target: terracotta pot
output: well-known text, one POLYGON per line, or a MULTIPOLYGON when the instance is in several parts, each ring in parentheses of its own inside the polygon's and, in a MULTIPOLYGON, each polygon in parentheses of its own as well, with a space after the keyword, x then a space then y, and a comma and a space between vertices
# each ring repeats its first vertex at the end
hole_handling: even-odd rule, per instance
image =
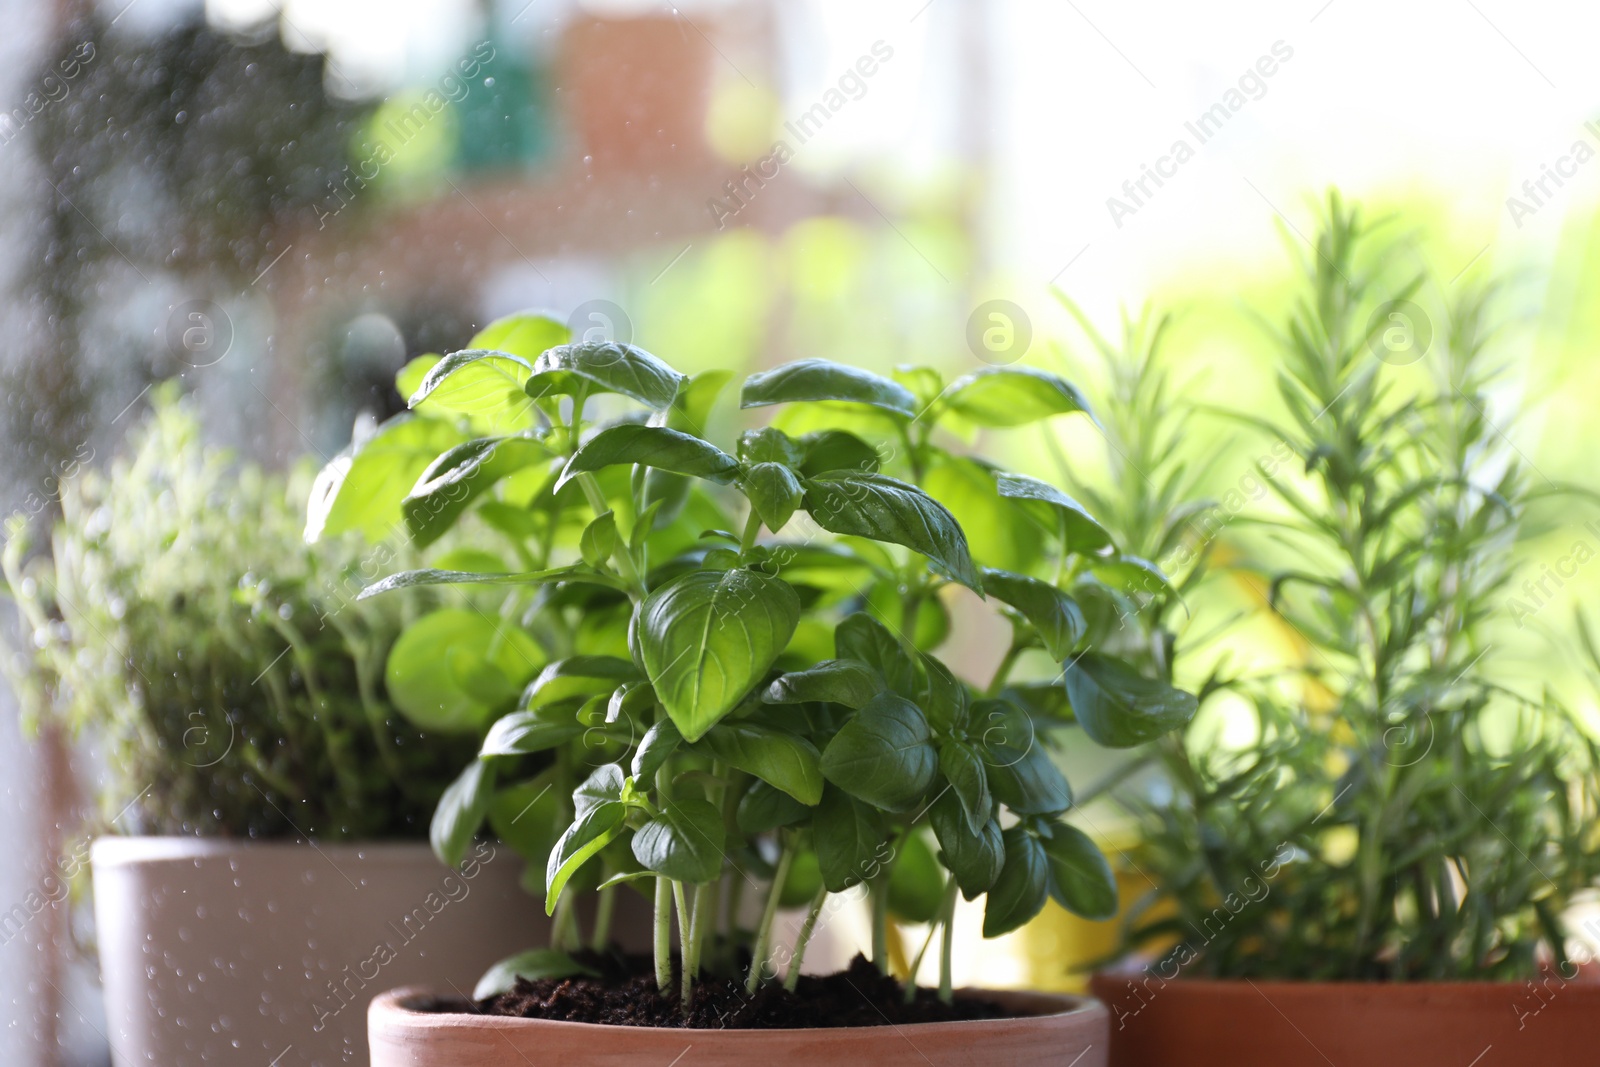
POLYGON ((1049 1064, 1061 1067, 1106 1067, 1108 1018, 1105 1008, 1093 1000, 1046 994, 987 992, 980 994, 1024 1015, 1008 1019, 873 1027, 761 1030, 706 1030, 616 1026, 425 1011, 419 1009, 439 1003, 439 997, 421 988, 391 990, 373 1001, 368 1015, 372 1067, 525 1067, 529 1064, 582 1064, 586 1067, 631 1067, 642 1064, 706 1067, 773 1067, 792 1064, 826 1064, 830 1067, 905 1067, 1049 1064))
POLYGON ((310 845, 183 838, 102 838, 92 848, 95 912, 110 1043, 118 1067, 246 1063, 279 1067, 364 1063, 364 1007, 374 994, 398 981, 447 980, 468 991, 490 963, 521 948, 545 944, 549 933, 542 909, 517 883, 523 862, 507 849, 480 845, 461 873, 440 865, 425 844, 310 845))
POLYGON ((1584 978, 1565 981, 1553 974, 1532 983, 1406 983, 1168 980, 1140 973, 1095 975, 1090 988, 1111 1010, 1111 1067, 1286 1067, 1299 1064, 1346 1067, 1516 1067, 1523 1065, 1595 1062, 1600 1035, 1600 985, 1584 978))

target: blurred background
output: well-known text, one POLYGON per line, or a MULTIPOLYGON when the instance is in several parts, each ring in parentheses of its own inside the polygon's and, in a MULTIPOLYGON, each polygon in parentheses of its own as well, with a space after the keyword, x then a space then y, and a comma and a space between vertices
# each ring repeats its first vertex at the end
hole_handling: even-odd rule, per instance
MULTIPOLYGON (((640 343, 688 373, 721 366, 741 373, 804 356, 963 371, 1011 361, 1093 376, 1057 289, 1110 331, 1149 300, 1177 313, 1173 359, 1193 397, 1275 403, 1261 336, 1244 306, 1270 313, 1291 249, 1313 229, 1313 203, 1329 185, 1402 219, 1439 287, 1489 273, 1508 279, 1507 402, 1531 413, 1504 431, 1543 474, 1594 483, 1596 366, 1600 84, 1590 55, 1600 11, 1575 4, 1305 0, 1208 5, 1029 0, 686 0, 681 5, 563 0, 4 0, 0 15, 0 511, 48 515, 62 477, 115 453, 157 382, 175 378, 199 400, 209 436, 276 467, 336 454, 357 423, 397 412, 393 373, 414 355, 455 348, 488 319, 524 307, 552 308, 580 330, 640 343), (981 338, 996 321, 1010 330, 999 348, 981 338)), ((0 941, 0 1063, 106 1063, 94 974, 64 905, 0 941)), ((95 763, 52 734, 25 738, 9 695, 0 695, 0 910, 26 897, 61 845, 64 817, 92 785, 95 763)), ((975 940, 965 973, 996 984, 1029 979, 1029 951, 975 940)), ((1220 493, 1241 480, 1253 460, 1217 425, 1207 478, 1220 493)), ((1014 465, 1048 475, 1035 439, 1018 437, 1014 465)), ((1577 520, 1548 538, 1552 562, 1587 534, 1577 520)), ((1555 591, 1577 601, 1594 578, 1582 572, 1555 591)), ((1071 438, 1092 466, 1093 438, 1071 438)), ((1532 657, 1530 675, 1562 669, 1532 657)))

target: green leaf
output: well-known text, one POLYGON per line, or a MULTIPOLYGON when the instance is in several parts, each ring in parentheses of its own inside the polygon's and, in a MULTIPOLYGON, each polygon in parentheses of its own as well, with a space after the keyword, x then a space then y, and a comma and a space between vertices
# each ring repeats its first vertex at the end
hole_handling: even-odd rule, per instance
POLYGON ((1088 404, 1078 389, 1055 375, 1028 367, 997 367, 974 371, 952 382, 944 394, 944 405, 969 421, 985 427, 1015 427, 1057 415, 1079 412, 1090 414, 1088 404))
POLYGON ((584 864, 614 840, 623 831, 626 806, 619 802, 611 801, 595 805, 580 813, 552 850, 546 868, 546 915, 552 915, 564 887, 584 864))
POLYGON ((483 349, 469 349, 449 354, 432 367, 407 402, 410 409, 471 416, 478 425, 509 426, 531 407, 522 388, 533 370, 527 361, 511 354, 483 349))
POLYGON ((1125 593, 1137 593, 1152 597, 1165 595, 1176 596, 1176 591, 1170 580, 1158 566, 1140 557, 1125 555, 1120 555, 1113 559, 1092 561, 1090 568, 1095 577, 1108 586, 1125 593))
POLYGON ((534 364, 525 386, 526 395, 536 398, 558 395, 571 395, 612 392, 626 396, 654 410, 664 410, 674 402, 685 377, 648 352, 633 345, 608 342, 584 342, 558 346, 545 351, 534 364))
POLYGON ((584 729, 570 712, 551 712, 548 708, 535 711, 518 711, 502 717, 494 722, 481 745, 479 752, 479 758, 528 754, 554 748, 581 735, 584 729))
POLYGON ((993 804, 983 760, 972 746, 964 741, 949 740, 939 749, 939 767, 966 816, 969 830, 975 833, 992 817, 993 804))
POLYGON ((1052 836, 1042 841, 1048 867, 1050 896, 1064 908, 1085 918, 1098 921, 1111 918, 1118 910, 1118 890, 1114 875, 1102 852, 1089 837, 1076 827, 1066 823, 1056 823, 1051 828, 1052 836))
MULTIPOLYGON (((415 357, 406 363, 396 375, 395 380, 396 391, 402 397, 408 398, 417 391, 427 374, 443 357, 437 353, 429 353, 415 357)), ((469 344, 469 347, 493 347, 491 346, 474 346, 469 344)))
POLYGON ((776 463, 792 468, 799 468, 805 453, 801 445, 781 430, 771 427, 745 431, 741 436, 738 443, 738 456, 747 464, 776 463))
POLYGON ((487 814, 489 824, 496 837, 538 869, 543 869, 550 852, 566 825, 566 799, 556 787, 557 768, 549 768, 534 778, 498 789, 492 797, 487 814))
POLYGON ((904 837, 890 874, 887 903, 890 911, 904 923, 927 923, 933 920, 942 902, 943 879, 938 862, 922 835, 914 833, 904 837))
POLYGON ((901 385, 865 370, 818 359, 806 359, 748 376, 741 391, 741 408, 796 402, 837 401, 866 404, 887 411, 910 417, 917 413, 915 396, 901 385))
POLYGON ((619 683, 639 679, 639 670, 630 660, 619 657, 599 655, 578 655, 554 661, 544 667, 523 693, 522 709, 536 710, 577 697, 588 697, 613 690, 619 683))
POLYGON ((983 923, 983 937, 989 938, 997 937, 1021 927, 1042 910, 1048 894, 1049 878, 1043 847, 1033 836, 1020 827, 1013 827, 1003 833, 1005 860, 998 879, 988 892, 983 923))
POLYGON ((572 798, 575 815, 581 815, 603 804, 620 801, 627 783, 626 773, 619 764, 612 763, 596 767, 582 783, 573 791, 572 798))
POLYGON ((638 464, 722 483, 732 481, 739 468, 739 461, 709 443, 691 435, 667 428, 635 423, 623 423, 604 430, 594 436, 574 454, 561 475, 557 488, 583 472, 595 471, 615 464, 638 464))
POLYGON ((658 696, 686 740, 695 741, 728 713, 761 678, 792 637, 800 616, 799 598, 786 582, 747 570, 690 572, 654 590, 639 606, 635 625, 644 666, 658 696))
POLYGON ((804 476, 813 477, 829 471, 848 470, 860 473, 877 473, 882 459, 873 446, 854 434, 841 430, 826 430, 804 435, 799 441, 805 452, 798 469, 804 476))
POLYGON ((767 528, 775 532, 783 528, 803 501, 805 490, 798 476, 788 466, 774 462, 759 462, 746 468, 742 477, 743 486, 750 504, 767 528))
POLYGON ((724 861, 724 827, 722 815, 716 806, 703 798, 691 796, 664 802, 664 811, 635 832, 631 843, 634 856, 646 868, 677 882, 700 883, 712 881, 720 875, 724 861))
POLYGON ((969 827, 961 801, 950 791, 938 798, 929 809, 929 819, 943 854, 943 861, 955 876, 963 896, 970 901, 988 890, 998 879, 1004 860, 1001 828, 992 816, 975 832, 969 827))
POLYGON ((356 599, 363 600, 391 591, 424 586, 461 584, 532 585, 572 582, 597 584, 621 591, 625 589, 618 580, 595 572, 585 566, 574 565, 530 572, 490 573, 425 569, 401 572, 387 577, 363 589, 356 599))
POLYGON ((682 742, 683 738, 675 724, 669 719, 662 719, 651 726, 646 732, 635 752, 631 768, 635 779, 646 784, 653 782, 657 770, 682 742))
POLYGON ((617 530, 614 513, 608 510, 602 513, 586 526, 580 537, 580 555, 589 566, 599 570, 611 556, 617 543, 617 530))
POLYGON ((784 791, 758 779, 741 799, 737 807, 736 820, 739 830, 748 837, 797 823, 809 816, 811 809, 784 791))
POLYGON ((984 589, 987 593, 1016 609, 1037 631, 1049 655, 1056 660, 1065 660, 1086 632, 1087 626, 1082 610, 1071 597, 1047 582, 1010 572, 987 568, 983 572, 984 589))
POLYGON ((800 736, 750 722, 726 722, 713 727, 705 736, 704 742, 718 758, 737 769, 753 775, 792 796, 803 804, 814 805, 820 801, 823 784, 818 752, 811 742, 800 736))
POLYGON ((873 808, 856 800, 839 789, 827 787, 813 819, 813 836, 824 884, 830 892, 841 892, 875 875, 887 857, 884 825, 881 815, 873 808))
POLYGON ((347 447, 325 465, 315 479, 309 497, 304 538, 310 544, 322 538, 357 530, 369 542, 378 542, 402 529, 401 503, 413 489, 422 473, 444 452, 461 443, 466 436, 449 421, 402 413, 382 423, 372 435, 347 447))
POLYGON ((401 504, 401 511, 414 544, 425 548, 447 531, 473 500, 506 476, 549 459, 552 455, 542 442, 531 436, 480 438, 457 446, 442 454, 422 472, 413 488, 401 504))
POLYGON ((939 762, 923 712, 908 700, 891 692, 877 695, 847 720, 822 752, 821 773, 839 788, 882 809, 904 811, 919 801, 934 777, 939 762))
POLYGON ((1086 653, 1065 664, 1064 683, 1074 714, 1086 733, 1099 744, 1115 748, 1130 747, 1150 741, 1189 722, 1198 708, 1195 695, 1142 675, 1125 662, 1095 653, 1086 653))
POLYGON ((1030 572, 1044 559, 1047 540, 1039 536, 1034 520, 1017 502, 999 496, 993 468, 969 457, 936 454, 929 463, 921 482, 922 487, 954 515, 968 539, 969 549, 973 556, 989 565, 1018 572, 1030 572))
POLYGON ((734 372, 724 369, 711 369, 692 376, 682 385, 667 414, 667 426, 672 429, 683 431, 702 438, 706 437, 712 408, 721 391, 732 378, 734 372))
POLYGON ((913 660, 892 634, 878 621, 864 612, 858 612, 843 619, 835 629, 836 655, 840 658, 869 666, 880 672, 890 689, 904 696, 915 695, 918 679, 913 660))
POLYGON ((808 904, 823 887, 819 860, 813 849, 799 849, 795 853, 789 869, 788 876, 780 890, 778 903, 782 907, 797 907, 808 904))
POLYGON ((825 660, 803 671, 788 672, 775 679, 762 695, 763 702, 770 704, 791 704, 820 701, 842 704, 853 709, 859 709, 885 689, 883 679, 877 672, 863 663, 850 660, 825 660))
POLYGON ((980 701, 974 708, 974 733, 980 733, 980 753, 985 764, 988 785, 994 797, 1016 814, 1054 814, 1069 809, 1073 802, 1069 784, 1055 764, 1034 731, 1032 722, 1005 701, 980 701))
POLYGON ((806 480, 805 507, 819 525, 833 533, 865 537, 899 544, 922 553, 943 567, 952 577, 981 594, 981 580, 970 556, 965 535, 948 509, 914 486, 883 475, 848 472, 831 472, 806 480))
POLYGON ((524 310, 501 317, 491 322, 469 340, 467 348, 472 349, 490 349, 514 355, 532 364, 546 349, 567 343, 570 339, 570 328, 551 312, 524 310))
POLYGON ((915 689, 914 701, 922 710, 937 732, 945 734, 966 726, 970 718, 970 696, 965 685, 936 657, 919 652, 922 670, 915 689))
POLYGON ((1023 475, 997 474, 997 486, 1000 496, 1025 502, 1038 523, 1053 534, 1064 528, 1069 549, 1076 553, 1093 553, 1113 543, 1111 535, 1083 506, 1063 492, 1043 481, 1023 475))
POLYGON ((536 949, 522 952, 495 963, 479 980, 472 994, 474 1001, 506 993, 513 989, 519 977, 531 980, 584 976, 594 978, 600 977, 599 972, 578 962, 565 953, 554 949, 536 949))
POLYGON ((512 622, 467 609, 444 608, 422 615, 405 628, 390 648, 385 665, 385 685, 390 701, 413 723, 427 731, 442 733, 472 732, 481 728, 497 707, 508 705, 522 686, 543 665, 544 653, 535 641, 512 622))
POLYGON ((474 759, 445 790, 438 803, 430 824, 430 842, 435 855, 446 865, 453 868, 461 863, 468 847, 485 819, 495 788, 494 765, 474 759))

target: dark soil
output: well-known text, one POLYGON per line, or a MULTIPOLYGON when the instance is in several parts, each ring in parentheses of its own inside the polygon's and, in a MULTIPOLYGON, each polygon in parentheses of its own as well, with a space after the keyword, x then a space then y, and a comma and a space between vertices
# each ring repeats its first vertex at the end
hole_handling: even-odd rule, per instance
MULTIPOLYGON (((586 956, 583 962, 602 970, 602 978, 519 980, 512 991, 478 1002, 474 1010, 486 1014, 616 1025, 716 1029, 758 1029, 880 1026, 1007 1017, 1008 1011, 991 1001, 963 997, 946 1006, 932 989, 919 988, 910 1004, 905 1001, 903 985, 858 955, 847 970, 826 976, 802 976, 795 994, 773 981, 763 985, 753 996, 746 993, 741 980, 707 976, 695 989, 692 1006, 686 1016, 676 993, 663 996, 657 989, 650 956, 586 956)), ((440 1010, 464 1010, 465 1005, 440 1005, 440 1010)))

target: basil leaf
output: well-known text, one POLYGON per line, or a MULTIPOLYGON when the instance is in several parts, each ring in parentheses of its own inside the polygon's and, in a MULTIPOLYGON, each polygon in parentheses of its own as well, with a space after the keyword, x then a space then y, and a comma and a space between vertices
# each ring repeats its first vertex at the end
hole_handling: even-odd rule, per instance
POLYGON ((873 808, 856 800, 837 788, 826 787, 813 820, 813 837, 824 884, 830 892, 841 892, 876 875, 884 859, 879 850, 885 842, 885 829, 881 815, 873 808))
POLYGON ((964 684, 954 676, 944 664, 932 656, 919 652, 922 670, 915 689, 915 701, 938 732, 946 733, 966 725, 970 718, 970 697, 964 684))
POLYGON ((632 841, 633 856, 647 869, 678 882, 702 883, 712 881, 720 875, 723 866, 724 828, 722 815, 715 805, 703 798, 693 796, 664 802, 664 811, 635 832, 632 841))
POLYGON ((820 801, 823 784, 818 752, 811 742, 800 736, 748 722, 721 723, 711 728, 703 741, 718 758, 737 769, 753 775, 792 796, 803 804, 814 805, 820 801))
MULTIPOLYGON (((429 370, 439 363, 443 357, 437 353, 428 353, 412 358, 396 373, 395 380, 396 392, 402 397, 409 397, 416 392, 429 370)), ((468 348, 495 347, 487 345, 475 345, 469 343, 468 348)))
POLYGON ((399 589, 445 584, 535 585, 570 581, 592 583, 620 590, 624 589, 616 579, 597 573, 586 567, 568 566, 532 572, 490 573, 425 569, 399 572, 364 588, 357 596, 358 601, 399 589))
POLYGON ((549 853, 566 825, 567 799, 555 787, 558 771, 553 766, 534 778, 498 789, 494 794, 487 812, 488 823, 495 836, 539 870, 547 863, 549 853))
POLYGON ((473 500, 506 476, 549 459, 552 454, 540 441, 530 436, 480 438, 455 447, 441 455, 423 471, 414 487, 401 503, 401 511, 414 545, 426 547, 447 531, 473 500))
POLYGON ((975 719, 983 725, 980 747, 989 787, 994 797, 1016 814, 1055 814, 1068 809, 1073 803, 1070 786, 1036 735, 1030 720, 1003 701, 982 701, 975 708, 975 719))
POLYGON ((735 822, 742 833, 751 836, 800 822, 811 814, 811 809, 785 792, 758 778, 738 803, 735 822))
POLYGON ((666 424, 669 428, 690 433, 703 438, 707 436, 706 430, 712 408, 721 391, 732 378, 734 372, 724 369, 711 369, 692 376, 681 385, 677 395, 668 411, 666 424))
MULTIPOLYGON (((974 557, 996 567, 1021 572, 1032 571, 1045 557, 1048 540, 1040 536, 1033 517, 1016 501, 1002 497, 997 490, 994 468, 969 457, 936 455, 929 464, 921 482, 923 489, 947 507, 961 526, 974 557)), ((1053 534, 1058 528, 1053 524, 1049 528, 1053 534)))
POLYGON ((625 423, 604 429, 581 446, 568 462, 556 485, 558 489, 580 473, 596 471, 611 465, 637 464, 722 483, 730 482, 740 466, 737 460, 709 443, 689 434, 667 428, 634 423, 625 423))
POLYGON ((593 809, 607 803, 620 801, 626 781, 626 775, 621 765, 613 763, 597 767, 590 774, 573 792, 572 799, 575 815, 580 816, 593 809))
POLYGON ((532 310, 524 310, 501 317, 489 323, 468 342, 468 349, 490 349, 510 354, 532 363, 547 349, 570 341, 570 328, 551 313, 532 310))
POLYGON ((1021 927, 1042 910, 1048 895, 1049 879, 1044 851, 1037 839, 1020 827, 1013 827, 1003 833, 1005 860, 998 879, 988 892, 982 930, 984 938, 994 938, 1021 927))
POLYGON ((943 862, 952 872, 963 895, 969 901, 990 889, 998 878, 1004 861, 1004 850, 1001 830, 997 821, 991 816, 975 833, 969 826, 961 802, 953 793, 946 792, 930 806, 929 820, 942 851, 943 862))
POLYGON ((1087 626, 1082 610, 1070 596, 1048 583, 1037 579, 1005 571, 985 568, 983 576, 985 592, 1015 608, 1036 630, 1052 659, 1065 660, 1085 634, 1087 626))
POLYGON ((927 923, 933 920, 942 902, 943 880, 938 862, 922 835, 914 833, 906 836, 902 843, 889 877, 887 905, 890 911, 902 921, 910 923, 927 923))
POLYGON ((738 441, 738 454, 740 459, 749 464, 776 463, 793 468, 799 467, 804 455, 803 447, 781 430, 771 427, 745 431, 738 441))
POLYGON ((1058 533, 1064 525, 1068 549, 1077 553, 1092 553, 1114 543, 1111 535, 1081 504, 1050 484, 1028 476, 1002 473, 997 476, 997 489, 1002 497, 1026 502, 1038 523, 1051 533, 1058 533))
POLYGON ((586 526, 580 537, 580 554, 586 564, 597 569, 601 568, 613 553, 617 540, 617 530, 614 513, 608 510, 602 513, 586 526))
POLYGON ((541 666, 545 653, 532 638, 514 623, 468 609, 442 608, 420 616, 403 629, 390 649, 385 663, 384 682, 390 700, 407 719, 426 730, 443 733, 475 732, 483 727, 495 712, 511 705, 519 689, 541 666))
POLYGON ((638 781, 647 785, 653 783, 655 773, 682 742, 682 736, 671 719, 660 719, 648 729, 636 749, 632 762, 633 777, 638 781))
POLYGON ((788 583, 747 570, 690 572, 654 590, 637 608, 636 630, 643 663, 658 697, 686 740, 695 741, 729 712, 764 674, 794 633, 801 611, 798 597, 788 583))
POLYGON ((1066 663, 1064 675, 1065 690, 1077 720, 1087 734, 1099 744, 1115 748, 1130 747, 1150 741, 1189 722, 1198 706, 1194 695, 1142 675, 1127 663, 1095 653, 1086 653, 1066 663))
POLYGON ((521 755, 533 753, 556 747, 581 735, 584 729, 571 713, 553 713, 546 709, 539 711, 518 711, 502 717, 494 722, 480 746, 479 757, 485 759, 496 756, 521 755))
POLYGON ((522 952, 500 961, 491 966, 479 980, 472 994, 474 1000, 480 1000, 508 992, 513 989, 519 977, 531 980, 580 976, 599 978, 599 972, 578 962, 565 953, 554 949, 537 949, 522 952))
POLYGON ((546 914, 551 916, 566 884, 588 860, 597 854, 619 835, 624 827, 626 806, 619 802, 611 801, 597 804, 580 813, 551 851, 546 870, 546 914))
POLYGON ((449 421, 403 413, 386 420, 370 436, 347 447, 326 464, 316 476, 309 497, 304 539, 311 544, 323 537, 357 530, 369 542, 378 543, 395 532, 402 522, 401 504, 426 469, 443 453, 463 442, 466 436, 449 421))
POLYGON ((1049 894, 1060 905, 1073 913, 1092 920, 1105 920, 1115 915, 1118 909, 1118 892, 1115 878, 1105 857, 1092 840, 1077 827, 1064 823, 1056 823, 1051 828, 1052 836, 1042 841, 1050 878, 1049 894))
POLYGON ((534 364, 524 386, 527 395, 536 398, 558 395, 576 395, 580 393, 612 392, 624 395, 658 411, 669 408, 686 378, 648 352, 633 345, 608 342, 583 342, 558 346, 545 351, 534 364))
POLYGON ((944 405, 969 421, 985 427, 1016 427, 1056 415, 1082 412, 1093 416, 1083 395, 1076 387, 1055 375, 1030 367, 983 368, 953 381, 944 393, 944 405))
POLYGON ((938 563, 958 581, 981 593, 981 580, 971 558, 964 533, 947 509, 915 486, 883 475, 834 471, 806 480, 805 506, 817 523, 830 532, 896 543, 919 552, 938 563))
POLYGON ((804 450, 803 460, 798 465, 801 473, 807 476, 815 476, 832 470, 848 470, 864 473, 875 473, 880 469, 881 457, 873 446, 854 434, 841 430, 826 430, 804 435, 799 442, 804 450))
POLYGON ((968 828, 975 833, 992 817, 993 802, 983 761, 973 746, 963 741, 949 740, 939 749, 939 767, 966 816, 968 828))
POLYGON ((799 478, 788 466, 773 462, 762 462, 751 465, 744 471, 742 482, 750 504, 767 528, 776 532, 784 527, 801 504, 805 491, 799 478))
POLYGON ((901 385, 865 370, 818 359, 806 359, 748 376, 741 391, 741 408, 802 401, 840 401, 866 404, 887 411, 911 417, 917 413, 915 397, 901 385))
POLYGON ((840 659, 853 661, 870 666, 881 672, 890 689, 904 696, 915 696, 918 679, 913 661, 893 635, 878 621, 864 612, 858 612, 843 619, 835 629, 835 653, 840 659))
POLYGON ((938 761, 926 719, 913 703, 893 693, 880 693, 855 713, 834 736, 822 753, 821 774, 841 789, 880 808, 895 811, 907 810, 921 798, 934 776, 938 761))
POLYGON ((533 369, 527 361, 511 354, 484 349, 469 349, 448 354, 430 369, 407 402, 408 408, 471 416, 480 424, 506 426, 531 407, 522 389, 533 369))
POLYGON ((859 709, 884 689, 883 679, 876 671, 862 663, 851 660, 825 660, 806 670, 786 673, 775 679, 762 695, 763 702, 770 704, 791 704, 820 701, 842 704, 853 709, 859 709))
POLYGON ((577 697, 586 697, 612 690, 621 682, 639 678, 639 669, 629 660, 613 656, 581 655, 554 661, 545 666, 523 693, 522 709, 535 710, 577 697))
POLYGON ((1090 571, 1103 583, 1124 593, 1141 593, 1147 596, 1176 595, 1176 591, 1167 575, 1154 563, 1136 556, 1120 555, 1113 559, 1092 561, 1090 571))
POLYGON ((495 773, 492 764, 473 759, 443 793, 433 815, 430 825, 430 843, 435 854, 445 865, 455 869, 462 861, 468 847, 485 819, 495 789, 495 773))

